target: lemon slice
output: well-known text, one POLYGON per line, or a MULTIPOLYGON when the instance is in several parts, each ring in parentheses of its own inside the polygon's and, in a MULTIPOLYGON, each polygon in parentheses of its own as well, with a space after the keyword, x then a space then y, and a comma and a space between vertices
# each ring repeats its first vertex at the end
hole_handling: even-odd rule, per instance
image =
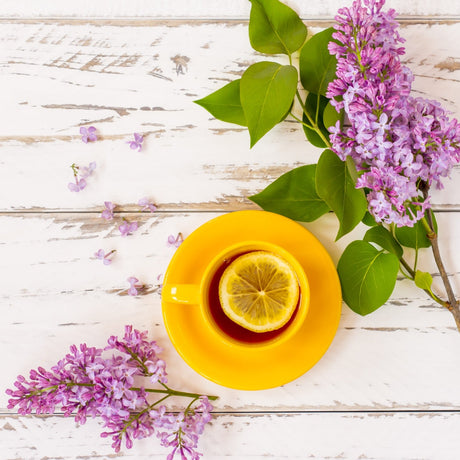
POLYGON ((238 257, 226 268, 219 282, 219 297, 223 311, 233 321, 246 329, 256 332, 266 332, 278 329, 288 322, 297 305, 299 294, 299 287, 296 275, 291 266, 282 258, 276 254, 264 251, 255 251, 238 257))

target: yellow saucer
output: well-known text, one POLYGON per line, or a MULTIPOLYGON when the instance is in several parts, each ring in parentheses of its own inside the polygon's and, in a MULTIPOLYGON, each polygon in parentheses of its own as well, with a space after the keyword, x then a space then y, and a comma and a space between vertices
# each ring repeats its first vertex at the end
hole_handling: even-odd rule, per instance
POLYGON ((244 390, 258 390, 276 387, 292 381, 303 374, 316 364, 331 344, 339 323, 341 311, 341 292, 339 279, 333 263, 324 247, 311 233, 299 224, 285 217, 265 211, 239 211, 220 216, 206 223, 193 232, 176 251, 165 274, 164 284, 199 284, 201 276, 206 266, 215 255, 226 247, 244 240, 260 240, 277 244, 293 254, 304 268, 310 285, 310 305, 307 319, 297 334, 290 340, 265 350, 256 347, 232 348, 215 340, 202 327, 202 318, 198 306, 162 302, 165 327, 174 346, 183 359, 196 371, 206 378, 227 387, 244 390))

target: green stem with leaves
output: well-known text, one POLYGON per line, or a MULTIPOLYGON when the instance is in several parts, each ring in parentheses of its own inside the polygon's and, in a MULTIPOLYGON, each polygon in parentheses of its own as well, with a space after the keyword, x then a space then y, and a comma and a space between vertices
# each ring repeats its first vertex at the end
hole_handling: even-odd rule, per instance
MULTIPOLYGON (((413 281, 415 281, 415 270, 410 267, 410 266, 404 258, 401 258, 400 261, 401 264, 404 268, 407 271, 408 275, 402 272, 404 276, 413 281)), ((442 306, 446 306, 444 301, 429 289, 423 289, 432 299, 442 306)))
POLYGON ((291 116, 302 124, 310 128, 315 130, 316 132, 326 145, 329 149, 331 146, 330 141, 324 134, 319 127, 317 121, 313 119, 307 110, 298 90, 296 92, 296 96, 302 108, 303 112, 309 121, 310 125, 305 123, 297 117, 294 116, 291 111, 291 116))

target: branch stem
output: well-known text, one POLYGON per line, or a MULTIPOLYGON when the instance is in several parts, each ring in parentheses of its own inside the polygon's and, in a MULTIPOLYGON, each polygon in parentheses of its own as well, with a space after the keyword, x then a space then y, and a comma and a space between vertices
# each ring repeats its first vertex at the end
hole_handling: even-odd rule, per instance
MULTIPOLYGON (((405 258, 401 258, 400 261, 401 265, 405 268, 409 275, 409 279, 410 279, 415 282, 415 271, 410 266, 404 259, 405 258)), ((430 290, 426 289, 423 289, 432 299, 442 306, 446 307, 446 302, 444 301, 435 294, 430 290)))
MULTIPOLYGON (((299 91, 296 91, 296 96, 302 108, 303 112, 309 121, 310 125, 306 124, 301 120, 293 115, 291 111, 291 116, 298 121, 309 128, 314 130, 323 141, 329 149, 331 148, 331 144, 329 139, 323 133, 315 120, 313 120, 301 98, 299 91)), ((319 108, 319 101, 318 106, 319 108)))
POLYGON ((434 259, 437 266, 449 300, 443 304, 453 315, 458 329, 460 332, 460 305, 456 298, 441 256, 438 241, 438 237, 434 227, 432 214, 432 210, 428 208, 427 216, 421 219, 427 231, 427 235, 430 240, 434 259))
MULTIPOLYGON (((431 244, 432 252, 448 298, 448 302, 444 302, 444 306, 451 312, 455 320, 457 328, 460 333, 460 301, 457 301, 441 256, 438 240, 438 236, 434 224, 433 212, 431 208, 428 208, 426 215, 421 220, 431 244)), ((429 198, 428 191, 429 193, 429 185, 426 183, 422 183, 421 190, 423 194, 425 201, 429 198)))
MULTIPOLYGON (((144 392, 145 391, 149 393, 155 393, 166 394, 170 396, 176 396, 187 397, 195 399, 199 398, 201 395, 196 393, 192 393, 173 390, 168 387, 167 389, 158 389, 144 388, 144 392)), ((208 400, 216 400, 219 398, 216 396, 207 395, 208 400)), ((131 387, 130 389, 134 391, 140 391, 141 389, 137 387, 131 387)))

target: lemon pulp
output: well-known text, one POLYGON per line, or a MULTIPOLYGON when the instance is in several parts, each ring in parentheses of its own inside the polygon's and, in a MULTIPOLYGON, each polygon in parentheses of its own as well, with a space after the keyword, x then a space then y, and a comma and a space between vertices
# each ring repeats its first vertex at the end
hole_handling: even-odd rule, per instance
POLYGON ((289 321, 297 305, 299 297, 299 287, 297 277, 291 266, 282 258, 276 254, 264 251, 255 251, 240 256, 230 263, 222 275, 219 284, 219 298, 224 313, 233 321, 243 327, 255 332, 266 332, 278 329, 289 321))

